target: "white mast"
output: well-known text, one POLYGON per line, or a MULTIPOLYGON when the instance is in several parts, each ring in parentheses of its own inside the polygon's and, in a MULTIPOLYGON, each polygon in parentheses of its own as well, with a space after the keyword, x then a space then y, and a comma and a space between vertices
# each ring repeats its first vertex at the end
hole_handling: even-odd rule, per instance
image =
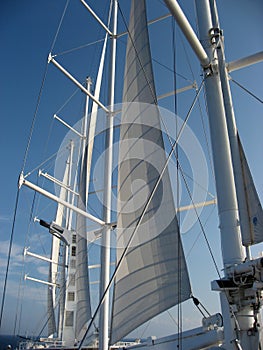
MULTIPOLYGON (((245 257, 244 247, 242 247, 238 206, 236 192, 236 184, 234 178, 238 168, 236 142, 236 130, 234 116, 232 108, 230 91, 226 82, 227 78, 222 72, 225 68, 224 55, 220 54, 219 60, 217 54, 217 38, 215 34, 210 7, 209 0, 196 0, 196 6, 200 39, 209 58, 210 64, 204 64, 204 60, 200 56, 195 49, 196 44, 195 39, 187 29, 189 23, 182 19, 182 13, 178 10, 179 6, 175 0, 165 0, 171 11, 198 57, 204 70, 206 96, 209 118, 211 139, 215 173, 221 238, 222 254, 225 271, 225 276, 223 280, 217 281, 215 290, 221 291, 221 300, 224 325, 224 349, 231 350, 239 348, 254 349, 258 346, 258 337, 257 312, 254 308, 252 302, 247 299, 246 293, 234 282, 235 294, 231 294, 224 281, 232 283, 235 276, 241 276, 241 270, 248 270, 248 264, 242 264, 245 257), (234 175, 233 166, 237 169, 234 175), (226 95, 227 101, 223 102, 226 95), (232 156, 230 151, 235 152, 232 156)), ((256 266, 256 261, 252 261, 251 265, 256 266)), ((256 301, 256 294, 251 291, 256 301)), ((216 15, 214 13, 214 23, 216 15)))
MULTIPOLYGON (((227 82, 226 76, 222 74, 224 69, 224 57, 222 53, 219 61, 216 50, 216 41, 211 30, 213 26, 209 4, 209 0, 199 0, 196 4, 199 32, 201 40, 206 44, 206 50, 211 60, 211 68, 204 69, 207 103, 208 108, 215 173, 221 236, 223 261, 225 269, 225 278, 231 277, 229 267, 244 261, 245 256, 241 241, 239 217, 234 176, 233 165, 235 166, 236 184, 241 187, 239 179, 241 174, 237 171, 240 165, 240 161, 237 146, 237 136, 230 92, 227 82), (224 98, 228 97, 224 104, 220 75, 220 69, 223 77, 224 98)), ((255 329, 255 319, 251 302, 245 306, 246 299, 241 289, 237 287, 237 297, 230 296, 229 291, 221 288, 221 301, 224 324, 224 333, 225 337, 224 346, 227 349, 235 349, 240 342, 243 349, 251 349, 258 345, 258 336, 251 337, 251 330, 255 329)))
POLYGON ((209 0, 199 0, 196 4, 199 32, 201 42, 205 43, 206 51, 210 59, 211 65, 204 69, 206 95, 206 99, 208 108, 211 138, 215 172, 218 203, 218 210, 222 243, 222 250, 224 266, 240 263, 244 260, 244 252, 241 246, 241 240, 238 209, 232 163, 230 143, 229 140, 220 78, 218 70, 218 61, 214 46, 211 42, 211 38, 209 32, 213 26, 209 6, 209 0))
MULTIPOLYGON (((232 99, 229 82, 228 75, 226 67, 224 51, 224 43, 220 32, 218 16, 215 1, 212 1, 211 12, 215 38, 214 36, 215 44, 220 47, 217 51, 219 66, 219 70, 224 100, 224 105, 225 109, 228 132, 232 159, 235 178, 235 182, 238 204, 241 227, 241 231, 243 235, 250 230, 249 223, 249 219, 247 209, 244 185, 242 171, 238 140, 238 134, 236 125, 232 99)), ((250 258, 249 246, 247 248, 247 258, 250 258)))
MULTIPOLYGON (((104 203, 105 209, 104 214, 105 226, 102 234, 101 247, 101 266, 100 289, 100 296, 101 298, 109 283, 110 277, 110 254, 111 214, 111 207, 112 175, 112 167, 113 151, 112 147, 113 143, 113 131, 114 121, 113 117, 114 105, 115 76, 116 54, 117 15, 118 5, 117 0, 113 0, 113 21, 112 25, 113 27, 111 39, 111 59, 110 66, 109 89, 109 112, 107 116, 106 148, 105 163, 105 174, 104 203)), ((99 335, 99 350, 108 350, 109 334, 109 293, 107 293, 101 306, 100 314, 99 335)))

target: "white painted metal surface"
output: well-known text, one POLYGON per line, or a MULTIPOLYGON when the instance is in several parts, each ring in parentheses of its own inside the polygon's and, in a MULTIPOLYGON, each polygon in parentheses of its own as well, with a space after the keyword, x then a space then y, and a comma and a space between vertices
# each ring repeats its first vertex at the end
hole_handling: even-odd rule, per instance
POLYGON ((165 2, 167 6, 176 20, 181 29, 189 42, 189 43, 199 59, 202 66, 205 67, 209 65, 210 63, 210 59, 207 54, 197 37, 188 20, 182 10, 180 6, 176 0, 165 0, 165 2))

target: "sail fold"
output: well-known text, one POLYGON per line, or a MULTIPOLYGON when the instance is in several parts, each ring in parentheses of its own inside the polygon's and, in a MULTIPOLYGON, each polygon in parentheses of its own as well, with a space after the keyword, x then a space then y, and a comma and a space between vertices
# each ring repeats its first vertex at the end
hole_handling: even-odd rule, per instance
POLYGON ((190 284, 179 232, 168 169, 163 172, 166 161, 159 111, 155 104, 156 98, 151 61, 146 15, 145 1, 141 0, 132 1, 126 57, 122 115, 120 130, 120 140, 118 170, 118 194, 117 241, 117 262, 121 262, 115 281, 113 302, 111 340, 112 345, 143 323, 171 307, 189 298, 191 291, 190 284), (161 175, 161 181, 157 185, 161 175), (129 246, 126 252, 127 243, 129 246))

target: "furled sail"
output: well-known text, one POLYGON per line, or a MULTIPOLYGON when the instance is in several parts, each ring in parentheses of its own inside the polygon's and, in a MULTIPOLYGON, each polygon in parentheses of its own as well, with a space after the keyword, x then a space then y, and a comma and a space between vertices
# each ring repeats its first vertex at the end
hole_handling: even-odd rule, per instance
MULTIPOLYGON (((49 269, 49 282, 53 283, 54 285, 58 283, 58 267, 60 251, 60 247, 61 241, 55 236, 53 236, 52 239, 51 255, 50 257, 51 261, 49 269)), ((55 316, 56 290, 56 286, 48 287, 48 296, 47 300, 48 310, 48 336, 54 335, 57 331, 55 316)), ((63 322, 63 317, 65 302, 65 291, 63 287, 65 283, 60 280, 61 289, 59 293, 60 297, 59 303, 60 307, 59 319, 59 323, 63 322)), ((65 220, 64 205, 58 204, 55 221, 56 224, 60 226, 64 226, 65 220)), ((66 185, 68 184, 69 174, 69 162, 67 161, 62 183, 66 185)), ((67 191, 64 187, 61 187, 59 197, 66 201, 67 191)), ((66 271, 62 271, 62 275, 64 275, 66 271)), ((62 269, 66 269, 63 266, 62 269)))
POLYGON ((166 158, 158 108, 155 103, 156 99, 152 68, 148 34, 145 3, 143 0, 132 0, 126 57, 122 117, 120 129, 120 137, 118 177, 118 206, 117 229, 117 263, 125 251, 125 255, 121 263, 115 281, 112 313, 111 342, 113 344, 148 320, 175 305, 189 298, 191 291, 187 269, 181 243, 169 176, 167 168, 163 173, 161 180, 148 204, 147 200, 152 193, 166 162, 166 158), (127 243, 131 243, 126 251, 127 243))
MULTIPOLYGON (((90 171, 91 167, 93 150, 97 120, 98 108, 98 104, 93 102, 92 106, 87 133, 87 159, 86 172, 87 170, 86 179, 86 205, 88 201, 88 190, 90 179, 90 171)), ((103 69, 105 60, 107 44, 108 34, 106 34, 104 40, 100 61, 94 92, 94 98, 99 101, 101 88, 102 81, 103 69)))
MULTIPOLYGON (((74 274, 74 282, 70 289, 71 293, 76 293, 75 306, 72 306, 72 301, 69 303, 67 311, 69 316, 68 321, 64 330, 64 338, 68 343, 73 337, 77 339, 82 339, 84 333, 86 329, 87 323, 91 316, 90 294, 89 287, 88 267, 87 242, 86 219, 81 215, 77 215, 76 220, 76 242, 73 248, 77 248, 74 254, 76 257, 76 267, 70 267, 71 274, 74 274), (74 310, 76 310, 76 314, 73 316, 74 310), (72 331, 74 331, 74 336, 73 336, 72 331)), ((97 118, 98 105, 95 103, 92 104, 92 110, 88 120, 89 97, 86 100, 85 112, 82 125, 82 132, 86 137, 82 144, 82 153, 80 169, 80 174, 78 182, 79 195, 77 204, 80 209, 86 211, 88 200, 88 194, 94 141, 97 118)), ((102 77, 105 57, 108 34, 106 34, 103 45, 94 93, 95 99, 99 100, 102 81, 102 77)), ((91 83, 90 78, 87 78, 87 84, 91 83)))
MULTIPOLYGON (((77 299, 76 322, 76 338, 81 339, 83 331, 84 331, 88 321, 91 317, 90 293, 89 289, 88 266, 86 227, 86 218, 78 213, 76 220, 76 293, 77 299)), ((86 180, 87 158, 87 154, 85 151, 84 161, 82 162, 79 181, 79 188, 78 207, 83 210, 86 210, 86 180)))
MULTIPOLYGON (((243 180, 245 191, 246 202, 247 208, 247 213, 249 221, 249 228, 250 228, 249 232, 242 232, 242 241, 243 245, 247 246, 263 242, 263 212, 261 204, 254 183, 245 155, 239 136, 238 138, 239 150, 240 154, 241 164, 242 170, 243 180)), ((242 224, 242 215, 240 219, 242 224)))
MULTIPOLYGON (((79 215, 77 217, 77 225, 76 229, 77 233, 77 258, 76 269, 77 273, 76 277, 77 291, 77 303, 76 326, 76 337, 81 340, 82 336, 82 333, 88 321, 91 317, 90 295, 88 279, 88 259, 87 255, 86 220, 83 216, 79 215)), ((98 107, 97 103, 93 103, 87 131, 83 129, 83 133, 87 133, 87 139, 85 147, 85 153, 82 162, 79 187, 79 195, 78 207, 85 211, 88 201, 88 190, 90 179, 90 175, 93 149, 95 132, 97 120, 98 107)), ((101 56, 100 63, 95 86, 94 97, 98 100, 100 94, 105 57, 108 34, 106 34, 103 45, 101 56)), ((85 107, 88 108, 88 103, 85 107)))

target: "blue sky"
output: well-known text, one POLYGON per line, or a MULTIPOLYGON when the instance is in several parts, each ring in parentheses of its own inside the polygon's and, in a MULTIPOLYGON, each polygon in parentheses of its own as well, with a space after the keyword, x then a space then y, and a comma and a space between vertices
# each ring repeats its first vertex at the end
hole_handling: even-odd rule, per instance
MULTIPOLYGON (((0 85, 1 99, 1 132, 0 145, 1 165, 0 228, 0 272, 2 281, 5 272, 6 256, 11 229, 13 212, 17 187, 17 179, 22 167, 25 150, 49 51, 66 1, 55 0, 15 0, 0 2, 0 31, 2 52, 0 70, 1 81, 0 85)), ((261 0, 222 0, 218 2, 221 26, 224 30, 226 51, 228 62, 262 50, 263 14, 263 4, 261 0)), ((75 91, 75 87, 69 82, 53 67, 49 67, 38 116, 25 171, 30 171, 57 148, 62 140, 65 129, 60 125, 52 125, 53 114, 58 111, 69 96, 75 91)), ((261 199, 263 199, 262 161, 263 139, 262 134, 263 130, 262 105, 232 83, 237 123, 251 169, 261 199)), ((31 207, 32 193, 23 189, 22 201, 19 206, 7 293, 7 301, 5 307, 3 332, 13 332, 17 293, 23 261, 22 252, 26 235, 28 219, 27 214, 31 207)), ((54 54, 86 44, 103 37, 100 30, 80 3, 75 6, 72 1, 54 48, 54 54)), ((22 331, 37 332, 37 322, 45 310, 45 290, 41 287, 28 283, 29 290, 28 297, 23 307, 23 323, 22 331), (38 315, 32 328, 32 304, 38 315)), ((94 58, 98 58, 98 51, 92 54, 92 48, 88 47, 82 50, 62 55, 58 59, 71 69, 82 82, 88 74, 95 76, 96 66, 94 58), (81 54, 87 55, 85 61, 81 61, 81 54)), ((262 98, 263 65, 261 63, 241 71, 233 72, 232 77, 262 98)), ((67 121, 73 119, 72 124, 80 118, 84 102, 82 94, 78 94, 73 99, 71 105, 62 109, 61 113, 67 121)), ((195 269, 192 276, 195 281, 197 294, 207 293, 213 312, 216 298, 209 291, 209 283, 203 288, 205 274, 198 275, 195 269)), ((166 65, 166 58, 162 51, 162 33, 153 27, 149 33, 156 39, 153 49, 153 56, 166 65)), ((219 248, 219 236, 217 231, 217 220, 214 212, 207 228, 211 235, 211 243, 217 256, 219 248), (214 238, 211 232, 216 232, 214 238)), ((41 246, 47 244, 47 237, 39 230, 38 235, 30 228, 30 246, 36 245, 41 252, 41 246)), ((25 272, 38 272, 44 278, 47 271, 43 264, 39 264, 34 268, 26 266, 25 272)), ((192 22, 195 17, 190 10, 193 1, 183 1, 183 7, 192 22)), ((97 11, 106 22, 104 6, 105 0, 94 4, 97 11)), ((150 18, 156 18, 159 1, 151 1, 150 18)), ((200 256, 198 251, 194 249, 189 259, 189 265, 193 265, 200 256)), ((185 237, 185 243, 189 248, 197 236, 197 232, 185 237)), ((193 58, 193 65, 197 70, 197 76, 200 82, 198 63, 193 58)), ((209 278, 217 278, 212 267, 208 272, 209 278)), ((263 247, 257 246, 252 250, 257 254, 263 247)), ((122 56, 125 50, 122 42, 119 47, 122 56)), ((180 110, 182 117, 185 112, 184 101, 180 110)), ((205 268, 206 262, 200 259, 203 266, 201 270, 205 268)), ((198 127, 193 119, 191 127, 198 127)), ((178 85, 185 83, 178 78, 178 85)), ((186 99, 192 99, 192 95, 188 94, 186 99)), ((128 7, 123 5, 125 14, 128 7)), ((191 51, 187 46, 187 51, 190 55, 191 51)), ((153 332, 157 329, 153 323, 153 332)), ((167 13, 163 6, 162 13, 167 13)), ((212 183, 210 191, 214 191, 212 183)), ((191 307, 185 306, 189 312, 191 307)), ((194 314, 193 319, 200 316, 194 314)), ((187 77, 191 78, 189 71, 187 77)))

